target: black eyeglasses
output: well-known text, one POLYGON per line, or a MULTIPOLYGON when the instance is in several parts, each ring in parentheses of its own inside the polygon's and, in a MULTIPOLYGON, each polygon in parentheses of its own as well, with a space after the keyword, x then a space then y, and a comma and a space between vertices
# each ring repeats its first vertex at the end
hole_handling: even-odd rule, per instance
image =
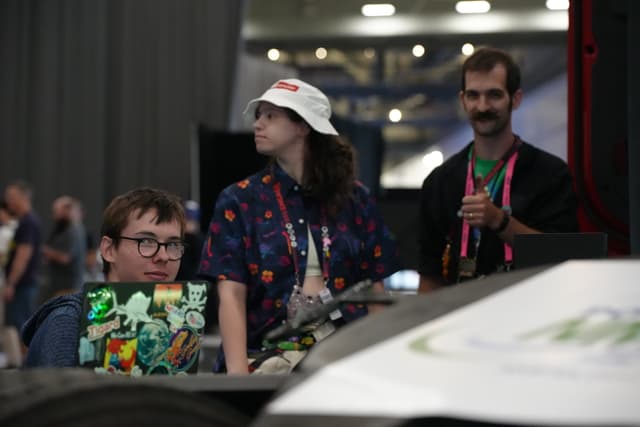
POLYGON ((164 246, 170 260, 175 261, 180 260, 184 254, 185 248, 185 243, 181 241, 171 241, 163 243, 158 242, 156 239, 148 237, 143 237, 137 238, 122 236, 118 236, 118 238, 127 240, 136 241, 138 245, 138 251, 141 256, 147 258, 151 258, 157 254, 161 246, 164 246))

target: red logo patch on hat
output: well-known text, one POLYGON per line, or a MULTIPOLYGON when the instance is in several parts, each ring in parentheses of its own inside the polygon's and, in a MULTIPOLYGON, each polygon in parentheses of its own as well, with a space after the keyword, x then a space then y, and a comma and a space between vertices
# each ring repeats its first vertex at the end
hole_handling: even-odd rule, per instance
POLYGON ((299 90, 299 86, 283 81, 279 81, 271 87, 274 89, 283 89, 295 92, 299 90))

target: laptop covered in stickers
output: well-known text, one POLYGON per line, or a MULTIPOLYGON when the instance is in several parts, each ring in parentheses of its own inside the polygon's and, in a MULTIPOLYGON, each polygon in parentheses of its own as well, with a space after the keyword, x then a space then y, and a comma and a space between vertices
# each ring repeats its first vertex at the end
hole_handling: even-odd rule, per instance
POLYGON ((138 376, 159 374, 172 375, 197 373, 201 344, 206 325, 205 310, 209 289, 208 281, 189 281, 159 282, 115 282, 85 283, 83 309, 81 317, 78 350, 80 366, 94 369, 98 373, 138 376))

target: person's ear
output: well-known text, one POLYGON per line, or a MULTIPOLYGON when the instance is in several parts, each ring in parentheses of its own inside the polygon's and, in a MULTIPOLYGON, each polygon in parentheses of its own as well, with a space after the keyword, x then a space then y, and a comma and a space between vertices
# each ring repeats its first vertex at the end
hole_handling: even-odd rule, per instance
POLYGON ((301 137, 305 139, 309 134, 311 132, 311 128, 310 127, 306 122, 302 121, 297 123, 298 125, 298 130, 301 137))
POLYGON ((523 92, 520 88, 513 94, 512 99, 512 110, 516 110, 520 105, 522 101, 523 97, 523 92))
POLYGON ((465 112, 467 111, 466 106, 464 101, 464 97, 465 93, 463 90, 460 90, 458 94, 460 105, 465 112))
POLYGON ((107 236, 102 236, 100 243, 100 252, 105 262, 111 263, 115 261, 115 249, 116 251, 115 243, 113 239, 107 236))

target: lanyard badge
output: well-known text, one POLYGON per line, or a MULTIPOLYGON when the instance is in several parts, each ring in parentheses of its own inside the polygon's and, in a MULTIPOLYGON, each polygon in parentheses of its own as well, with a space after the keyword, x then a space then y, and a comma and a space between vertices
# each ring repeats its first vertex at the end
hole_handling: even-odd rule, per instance
POLYGON ((458 282, 462 279, 466 279, 474 277, 476 272, 476 258, 465 257, 461 257, 458 264, 458 282))
MULTIPOLYGON (((477 268, 477 261, 479 246, 481 235, 480 230, 474 230, 475 244, 475 252, 472 258, 468 253, 471 227, 467 222, 462 219, 462 226, 460 256, 458 266, 458 280, 470 278, 475 276, 477 268)), ((489 174, 485 177, 485 181, 490 180, 506 162, 506 171, 503 183, 502 202, 503 207, 510 207, 511 186, 515 165, 518 155, 518 151, 520 144, 520 139, 516 137, 511 148, 489 174)), ((474 173, 475 153, 472 151, 472 156, 468 163, 465 191, 465 196, 474 194, 476 191, 474 179, 474 173)), ((510 265, 513 257, 511 246, 504 242, 505 265, 510 265)))

